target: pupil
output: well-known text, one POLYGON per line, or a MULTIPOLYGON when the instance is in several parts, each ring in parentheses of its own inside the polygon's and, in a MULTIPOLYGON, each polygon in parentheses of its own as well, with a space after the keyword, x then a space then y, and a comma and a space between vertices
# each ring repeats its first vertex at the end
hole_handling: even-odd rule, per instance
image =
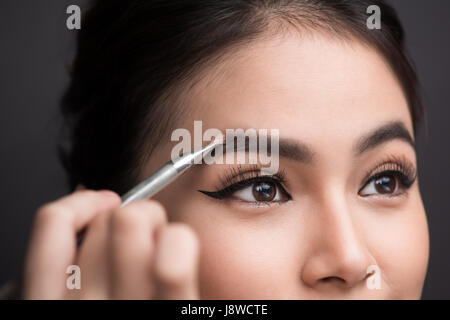
POLYGON ((260 182, 260 183, 255 184, 252 191, 254 196, 256 200, 261 201, 269 201, 273 200, 276 194, 276 189, 273 183, 264 182, 260 182))
POLYGON ((395 191, 396 184, 396 180, 391 176, 385 176, 376 180, 375 183, 376 190, 381 194, 385 194, 392 193, 395 191))

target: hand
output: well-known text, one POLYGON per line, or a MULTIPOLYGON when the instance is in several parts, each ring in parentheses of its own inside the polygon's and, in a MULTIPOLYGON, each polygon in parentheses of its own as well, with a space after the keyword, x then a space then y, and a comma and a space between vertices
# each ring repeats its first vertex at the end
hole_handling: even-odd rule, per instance
POLYGON ((168 223, 165 210, 159 202, 152 200, 140 200, 120 208, 121 201, 119 196, 111 191, 78 190, 53 202, 44 205, 37 211, 25 261, 23 299, 199 299, 198 277, 199 242, 194 232, 188 225, 180 223, 168 223), (81 289, 67 289, 66 281, 70 274, 65 274, 69 265, 78 265, 81 272, 81 289), (77 233, 86 228, 81 246, 77 247, 77 233))

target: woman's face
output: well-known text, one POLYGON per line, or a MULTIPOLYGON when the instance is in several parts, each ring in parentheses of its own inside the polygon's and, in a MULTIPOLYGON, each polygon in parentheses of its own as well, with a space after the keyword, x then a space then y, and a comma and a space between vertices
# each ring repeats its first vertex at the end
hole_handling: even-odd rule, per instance
MULTIPOLYGON (((240 185, 209 196, 197 190, 215 192, 226 187, 223 182, 236 182, 255 177, 254 164, 197 165, 155 197, 165 206, 170 221, 186 222, 195 230, 200 240, 201 249, 199 274, 201 299, 411 299, 420 298, 427 267, 429 247, 427 221, 416 178, 416 153, 408 136, 413 137, 412 121, 402 90, 390 69, 375 51, 355 41, 346 43, 317 35, 305 37, 289 36, 256 42, 205 75, 187 95, 189 114, 177 127, 190 129, 193 138, 193 120, 201 120, 203 128, 234 129, 279 129, 280 151, 287 140, 291 156, 280 153, 280 174, 263 181, 240 185), (367 273, 374 270, 376 274, 371 276, 367 273), (377 283, 377 276, 380 286, 367 285, 377 283)), ((170 158, 171 148, 179 142, 167 141, 154 155, 141 176, 147 176, 170 158)))

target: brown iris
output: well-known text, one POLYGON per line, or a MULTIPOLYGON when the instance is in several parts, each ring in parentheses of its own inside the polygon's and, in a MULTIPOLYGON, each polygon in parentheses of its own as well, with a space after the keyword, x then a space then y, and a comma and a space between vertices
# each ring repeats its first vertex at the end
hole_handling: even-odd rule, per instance
POLYGON ((257 201, 271 201, 275 198, 277 191, 276 185, 274 183, 270 182, 258 182, 260 183, 255 183, 252 189, 253 196, 254 196, 257 201))
POLYGON ((396 190, 397 182, 395 177, 391 175, 387 175, 389 176, 383 176, 379 178, 374 181, 376 191, 381 194, 390 194, 394 192, 396 190))

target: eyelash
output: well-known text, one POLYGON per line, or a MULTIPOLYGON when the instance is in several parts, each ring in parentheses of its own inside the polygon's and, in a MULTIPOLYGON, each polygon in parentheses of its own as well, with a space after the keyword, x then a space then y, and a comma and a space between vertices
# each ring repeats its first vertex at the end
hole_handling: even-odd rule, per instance
MULTIPOLYGON (((234 193, 247 187, 251 186, 255 183, 260 182, 266 182, 275 184, 278 190, 284 194, 288 199, 287 201, 293 199, 283 186, 286 182, 285 174, 284 170, 280 170, 276 175, 261 175, 260 170, 261 168, 255 165, 247 170, 242 170, 241 166, 231 168, 229 172, 225 174, 225 176, 220 178, 220 184, 214 192, 197 190, 209 196, 220 200, 228 198, 234 193)), ((264 201, 259 201, 259 203, 268 203, 264 201)))
MULTIPOLYGON (((292 201, 292 196, 287 192, 283 185, 286 185, 286 175, 283 169, 276 174, 271 176, 267 175, 261 175, 259 167, 256 165, 247 170, 242 170, 241 166, 231 168, 229 172, 225 174, 225 176, 220 178, 220 185, 216 187, 216 191, 207 191, 197 190, 209 196, 221 200, 229 198, 234 193, 258 182, 267 182, 275 184, 277 188, 289 199, 282 202, 292 201)), ((400 157, 390 156, 375 167, 375 169, 368 171, 363 181, 365 181, 362 187, 358 190, 358 194, 372 182, 384 176, 393 176, 398 179, 405 190, 409 189, 414 183, 417 177, 416 169, 405 157, 400 157)), ((261 203, 268 203, 262 200, 261 203)), ((362 197, 368 197, 368 195, 362 197)), ((393 195, 388 196, 393 197, 393 195)))
POLYGON ((405 157, 390 156, 376 166, 374 170, 367 172, 365 177, 363 181, 365 181, 362 187, 358 190, 358 194, 372 182, 382 177, 387 176, 393 176, 399 180, 404 190, 408 189, 413 185, 416 180, 417 176, 417 172, 415 168, 405 157))

